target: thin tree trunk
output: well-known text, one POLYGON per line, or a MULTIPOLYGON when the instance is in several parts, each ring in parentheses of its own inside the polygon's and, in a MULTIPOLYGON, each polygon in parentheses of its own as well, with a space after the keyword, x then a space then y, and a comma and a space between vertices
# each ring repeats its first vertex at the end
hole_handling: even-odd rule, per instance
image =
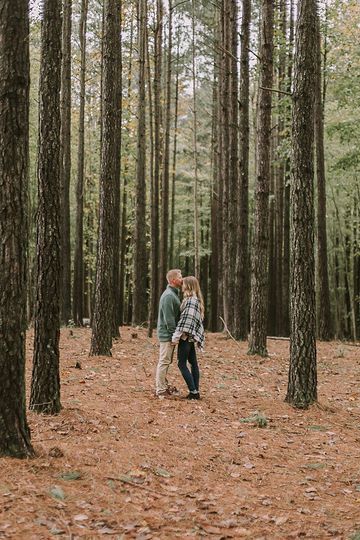
MULTIPOLYGON (((125 308, 125 290, 126 268, 127 236, 128 229, 127 224, 127 207, 128 163, 126 159, 125 161, 123 174, 121 210, 120 254, 120 268, 119 272, 120 276, 119 293, 119 325, 122 326, 124 322, 125 308)), ((130 36, 129 55, 127 81, 127 101, 130 102, 131 94, 132 77, 133 55, 134 16, 132 12, 131 17, 130 36)), ((128 155, 128 143, 124 145, 124 156, 128 155)), ((129 141, 129 131, 125 139, 124 140, 129 141)))
POLYGON ((163 288, 166 284, 167 262, 167 252, 168 224, 166 220, 168 215, 168 210, 166 206, 169 200, 164 195, 164 187, 161 178, 161 174, 163 159, 162 126, 162 54, 163 32, 163 0, 156 0, 156 21, 154 41, 154 79, 153 83, 154 87, 154 147, 155 155, 153 197, 152 205, 154 206, 153 213, 153 227, 152 231, 154 246, 154 257, 157 256, 160 260, 155 262, 156 266, 160 265, 159 270, 158 288, 157 293, 158 299, 163 288), (161 214, 160 218, 155 210, 161 203, 161 214), (156 233, 160 226, 160 242, 157 246, 159 233, 156 233), (161 202, 160 199, 160 184, 161 186, 161 202))
POLYGON ((146 204, 146 190, 145 179, 146 157, 146 43, 146 27, 147 23, 146 0, 139 0, 139 70, 138 93, 138 112, 137 157, 136 190, 135 213, 135 220, 133 270, 134 282, 132 321, 133 325, 142 324, 147 320, 147 293, 146 289, 147 281, 146 232, 145 212, 146 204))
POLYGON ((70 244, 70 206, 69 193, 71 173, 71 30, 72 8, 72 0, 63 0, 63 21, 62 44, 61 98, 61 166, 61 249, 62 271, 61 294, 61 320, 63 324, 67 324, 71 318, 71 267, 70 244))
POLYGON ((218 314, 218 310, 219 304, 218 300, 219 270, 219 252, 220 248, 219 235, 219 162, 219 126, 220 122, 219 111, 219 52, 219 23, 217 20, 215 35, 214 73, 213 88, 212 119, 212 140, 211 144, 212 154, 212 177, 211 200, 211 253, 210 266, 211 290, 210 288, 211 304, 210 330, 215 333, 219 327, 218 314))
POLYGON ((28 2, 24 0, 13 0, 2 4, 0 23, 0 219, 0 336, 0 368, 1 372, 0 405, 0 457, 6 456, 20 458, 26 458, 35 455, 30 440, 30 431, 26 416, 25 373, 26 294, 28 231, 27 215, 29 171, 29 91, 30 83, 28 2))
MULTIPOLYGON (((171 120, 171 109, 172 65, 172 21, 173 13, 172 0, 168 0, 168 8, 169 12, 168 21, 168 41, 167 62, 166 85, 165 125, 164 126, 164 154, 163 152, 164 161, 162 189, 162 229, 167 231, 169 228, 169 198, 170 176, 170 142, 171 120)), ((166 233, 166 268, 169 260, 168 240, 168 236, 166 233)), ((165 249, 164 243, 161 249, 165 249)))
POLYGON ((316 70, 315 93, 315 135, 316 157, 317 197, 317 249, 318 262, 317 266, 318 276, 318 337, 322 340, 329 340, 333 338, 332 317, 330 302, 330 293, 328 271, 327 237, 326 224, 326 187, 325 166, 324 143, 324 105, 322 101, 321 66, 321 45, 320 22, 319 17, 317 14, 316 25, 316 70))
POLYGON ((228 296, 229 315, 228 324, 230 329, 234 332, 235 326, 235 312, 237 308, 236 304, 233 300, 234 296, 234 290, 236 286, 236 267, 237 245, 238 241, 237 236, 237 217, 239 189, 239 91, 238 68, 238 17, 237 0, 231 0, 230 4, 229 39, 231 57, 230 58, 230 142, 229 185, 229 214, 228 224, 229 246, 229 278, 228 287, 226 293, 228 296))
POLYGON ((223 275, 222 292, 223 316, 228 325, 231 324, 230 318, 233 313, 228 303, 229 299, 229 281, 230 277, 229 270, 230 265, 229 260, 229 236, 228 232, 229 216, 229 199, 230 195, 229 191, 230 179, 230 119, 231 109, 230 105, 231 57, 229 53, 231 44, 230 20, 230 4, 231 0, 223 0, 221 26, 222 24, 222 41, 221 46, 222 54, 221 77, 221 95, 220 99, 222 110, 221 118, 222 118, 221 128, 222 134, 222 162, 221 169, 222 178, 221 182, 222 186, 222 235, 221 239, 222 247, 222 271, 223 275))
POLYGON ((286 4, 285 0, 281 0, 278 10, 279 18, 279 49, 278 68, 277 72, 278 78, 278 126, 276 131, 277 153, 277 160, 275 182, 275 246, 274 255, 276 263, 275 285, 276 295, 274 306, 275 310, 275 334, 279 336, 284 336, 283 323, 283 264, 284 204, 285 174, 286 168, 282 155, 284 144, 285 117, 284 113, 286 109, 284 106, 285 99, 290 99, 282 92, 286 91, 286 44, 286 4))
POLYGON ((199 280, 200 276, 200 229, 199 206, 199 190, 198 167, 198 153, 197 130, 197 100, 196 77, 197 76, 196 69, 196 49, 195 26, 195 0, 192 0, 192 80, 193 102, 192 106, 193 108, 193 147, 194 169, 194 192, 193 196, 194 212, 194 263, 195 275, 199 280))
POLYGON ((348 200, 347 203, 345 213, 345 224, 344 247, 344 255, 345 259, 344 270, 344 294, 346 310, 346 315, 348 334, 349 339, 355 340, 355 319, 354 306, 352 302, 353 295, 352 286, 353 284, 351 272, 352 267, 351 258, 352 253, 351 230, 351 210, 350 203, 348 200))
POLYGON ((151 251, 150 255, 151 259, 150 280, 149 316, 148 331, 148 336, 152 338, 153 330, 156 324, 157 307, 158 303, 159 275, 159 270, 158 266, 159 258, 159 220, 158 207, 156 204, 154 177, 154 110, 151 79, 151 68, 149 46, 148 31, 147 33, 146 44, 147 64, 146 62, 147 73, 149 113, 149 126, 150 148, 150 195, 151 205, 150 209, 151 219, 151 251))
POLYGON ((115 158, 115 190, 114 213, 114 225, 113 229, 114 239, 114 256, 113 261, 114 265, 113 270, 114 275, 113 279, 114 291, 113 316, 113 326, 112 337, 116 338, 120 337, 119 324, 120 282, 120 225, 120 197, 121 153, 121 134, 122 112, 122 54, 121 31, 121 17, 122 3, 118 2, 116 17, 118 24, 118 29, 116 46, 115 50, 116 74, 116 93, 115 104, 117 111, 117 124, 116 137, 115 158))
POLYGON ((273 2, 269 0, 262 0, 261 42, 260 51, 261 64, 259 90, 258 128, 257 141, 257 168, 255 192, 255 210, 251 265, 251 302, 250 325, 249 354, 267 355, 266 340, 267 327, 268 289, 268 264, 269 237, 268 233, 270 162, 271 124, 271 114, 272 94, 268 89, 272 88, 273 74, 273 2))
POLYGON ((314 139, 313 119, 315 110, 314 89, 316 73, 316 27, 317 5, 316 0, 304 0, 298 7, 298 13, 294 76, 293 128, 292 133, 293 159, 293 169, 291 189, 291 302, 290 313, 291 321, 289 378, 286 401, 298 408, 306 408, 317 399, 316 339, 315 271, 314 248, 314 139))
POLYGON ((171 200, 170 237, 169 260, 169 268, 174 268, 174 244, 175 222, 175 202, 176 180, 176 171, 177 149, 178 123, 179 92, 179 67, 180 45, 180 39, 177 46, 176 65, 175 96, 174 125, 173 147, 172 164, 172 179, 171 200))
POLYGON ((74 324, 81 327, 83 323, 84 293, 84 289, 83 285, 84 281, 83 240, 83 218, 84 196, 84 147, 85 143, 84 136, 85 98, 86 57, 86 36, 87 24, 88 0, 82 0, 81 7, 80 27, 79 31, 81 60, 80 61, 80 97, 79 116, 78 139, 77 179, 76 192, 76 216, 75 239, 74 268, 73 299, 73 316, 74 324))
MULTIPOLYGON (((289 292, 290 270, 290 158, 287 158, 285 166, 284 206, 283 229, 283 241, 282 282, 282 320, 281 324, 282 328, 282 334, 288 336, 290 332, 290 324, 289 311, 290 303, 289 292)), ((292 87, 293 59, 294 25, 294 1, 290 0, 289 15, 289 30, 288 47, 289 51, 288 56, 287 81, 287 92, 291 93, 292 87)), ((291 110, 292 104, 290 101, 286 111, 286 118, 287 127, 291 120, 291 110)))
POLYGON ((249 225, 249 197, 248 193, 249 187, 249 81, 249 56, 250 34, 251 10, 251 0, 242 0, 241 44, 240 73, 240 115, 239 120, 240 142, 239 164, 240 172, 240 182, 238 198, 238 227, 237 231, 238 241, 236 272, 236 301, 234 337, 241 340, 247 339, 248 331, 249 289, 249 258, 248 247, 249 225))
POLYGON ((113 322, 114 282, 114 237, 113 232, 115 205, 115 177, 117 172, 118 132, 119 123, 118 118, 119 112, 117 100, 118 94, 117 90, 116 77, 118 73, 118 43, 120 27, 120 16, 118 0, 105 0, 105 9, 103 55, 103 85, 101 167, 100 176, 99 223, 99 234, 97 250, 97 264, 94 307, 90 355, 98 355, 111 356, 113 322))
POLYGON ((39 413, 56 414, 61 410, 60 395, 59 352, 60 324, 60 293, 61 271, 60 232, 60 189, 61 175, 60 130, 61 126, 60 109, 61 67, 61 0, 44 0, 41 45, 39 131, 37 239, 37 281, 33 364, 30 403, 30 409, 39 413))
POLYGON ((225 79, 224 75, 225 65, 223 53, 225 7, 224 0, 222 0, 218 23, 219 28, 218 49, 218 74, 217 109, 218 123, 216 135, 217 137, 216 153, 217 173, 216 182, 214 186, 216 190, 218 215, 217 220, 217 250, 215 254, 217 258, 216 264, 219 271, 219 276, 217 287, 217 312, 218 316, 225 317, 224 308, 223 294, 225 286, 225 272, 219 270, 224 268, 223 266, 225 253, 224 246, 224 231, 226 231, 224 220, 226 216, 224 208, 224 197, 225 168, 224 135, 225 128, 224 107, 225 79))

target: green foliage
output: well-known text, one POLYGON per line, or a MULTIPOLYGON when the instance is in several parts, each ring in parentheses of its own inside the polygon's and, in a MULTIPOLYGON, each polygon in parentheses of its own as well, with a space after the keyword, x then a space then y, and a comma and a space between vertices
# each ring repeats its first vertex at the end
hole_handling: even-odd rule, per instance
POLYGON ((252 415, 246 418, 244 418, 240 419, 240 422, 245 423, 252 423, 258 427, 262 428, 267 427, 268 423, 268 421, 265 415, 260 411, 255 411, 252 415))

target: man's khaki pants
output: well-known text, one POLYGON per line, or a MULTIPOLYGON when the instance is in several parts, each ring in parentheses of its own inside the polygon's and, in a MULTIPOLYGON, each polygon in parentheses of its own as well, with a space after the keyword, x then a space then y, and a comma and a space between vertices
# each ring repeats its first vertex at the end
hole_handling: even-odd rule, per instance
POLYGON ((173 358, 174 347, 170 341, 168 342, 160 342, 160 347, 159 360, 156 372, 156 394, 158 395, 166 391, 168 387, 167 374, 170 366, 172 362, 173 358))

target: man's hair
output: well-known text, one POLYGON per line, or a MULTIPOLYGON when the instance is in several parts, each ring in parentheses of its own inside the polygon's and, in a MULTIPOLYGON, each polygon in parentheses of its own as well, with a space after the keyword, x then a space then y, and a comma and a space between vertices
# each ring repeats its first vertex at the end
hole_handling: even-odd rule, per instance
POLYGON ((181 273, 181 270, 177 269, 172 269, 168 271, 166 275, 166 280, 167 278, 168 283, 174 279, 175 278, 176 278, 178 273, 181 273))

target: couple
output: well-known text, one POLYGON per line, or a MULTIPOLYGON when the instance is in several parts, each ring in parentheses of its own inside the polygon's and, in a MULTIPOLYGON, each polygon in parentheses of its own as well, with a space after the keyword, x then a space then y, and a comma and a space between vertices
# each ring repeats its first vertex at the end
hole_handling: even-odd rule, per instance
POLYGON ((204 303, 198 280, 192 276, 183 278, 180 269, 168 270, 167 277, 168 285, 160 299, 157 332, 160 343, 160 352, 156 375, 156 396, 165 397, 177 392, 176 387, 170 387, 167 380, 167 374, 173 358, 174 348, 178 343, 178 366, 189 390, 188 399, 200 399, 199 386, 199 369, 196 356, 195 343, 202 351, 205 339, 203 323, 204 313, 204 303), (180 288, 183 293, 183 299, 181 303, 179 296, 180 288), (191 372, 187 365, 187 361, 191 365, 191 372))

